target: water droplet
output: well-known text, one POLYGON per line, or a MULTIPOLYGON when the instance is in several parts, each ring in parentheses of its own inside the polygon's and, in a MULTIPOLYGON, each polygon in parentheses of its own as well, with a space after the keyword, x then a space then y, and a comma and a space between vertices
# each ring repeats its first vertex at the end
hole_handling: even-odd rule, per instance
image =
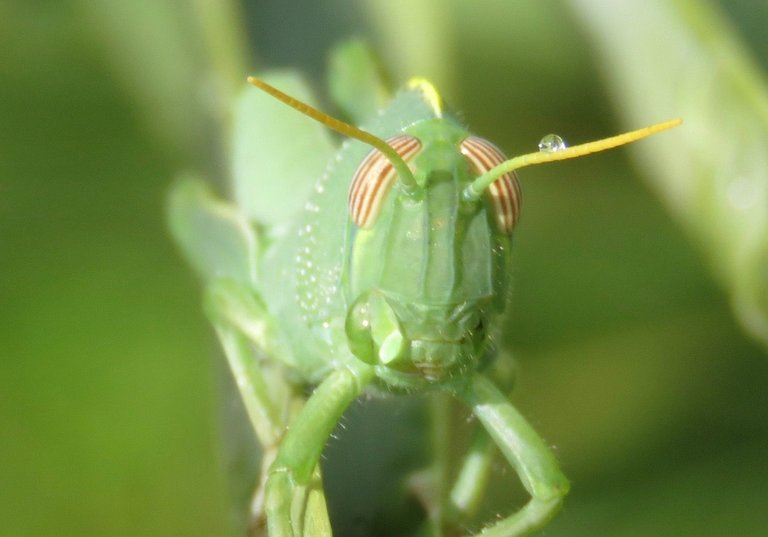
POLYGON ((559 136, 555 134, 548 134, 543 137, 539 142, 538 147, 541 152, 545 152, 549 153, 564 150, 567 146, 563 139, 559 136))

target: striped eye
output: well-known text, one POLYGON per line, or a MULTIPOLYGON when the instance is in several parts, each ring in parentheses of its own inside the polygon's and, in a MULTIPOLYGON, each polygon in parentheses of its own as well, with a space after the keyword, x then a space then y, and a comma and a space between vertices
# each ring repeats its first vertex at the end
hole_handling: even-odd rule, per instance
MULTIPOLYGON (((487 189, 499 231, 506 234, 510 234, 519 218, 520 210, 521 192, 516 175, 512 172, 502 176, 491 184, 487 189)), ((471 136, 462 141, 460 145, 460 151, 469 161, 479 176, 507 160, 504 154, 493 144, 482 138, 471 136)))
MULTIPOLYGON (((396 179, 397 175, 390 162, 380 151, 373 149, 360 164, 355 173, 351 184, 348 196, 349 211, 355 224, 361 228, 370 227, 375 221, 381 208, 382 203, 396 179)), ((409 135, 402 134, 385 140, 396 151, 406 163, 413 158, 422 145, 417 138, 409 135)))

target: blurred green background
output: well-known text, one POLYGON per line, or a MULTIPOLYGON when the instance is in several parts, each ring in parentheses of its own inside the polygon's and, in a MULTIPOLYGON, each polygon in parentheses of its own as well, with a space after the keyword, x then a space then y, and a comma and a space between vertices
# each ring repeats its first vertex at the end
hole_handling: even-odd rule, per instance
MULTIPOLYGON (((164 220, 165 195, 171 180, 181 170, 193 169, 220 183, 226 181, 228 106, 244 75, 272 66, 300 69, 324 96, 323 75, 329 48, 352 35, 371 40, 397 83, 416 73, 434 79, 450 104, 478 132, 513 154, 530 151, 544 133, 556 132, 574 144, 679 115, 687 124, 633 149, 522 172, 525 206, 517 233, 513 313, 504 335, 518 361, 521 375, 513 400, 556 450, 573 487, 564 510, 544 534, 551 536, 762 535, 768 530, 768 167, 768 100, 766 88, 768 4, 761 0, 606 3, 595 0, 549 1, 328 1, 311 3, 144 0, 128 3, 107 0, 11 1, 0 4, 0 506, 1 536, 233 536, 227 468, 233 456, 222 420, 222 404, 232 406, 217 348, 199 307, 199 286, 169 240, 164 220)), ((489 513, 510 511, 512 502, 502 481, 489 499, 489 513)), ((343 440, 331 444, 329 468, 349 444, 343 440)), ((336 485, 353 497, 360 475, 336 485)), ((355 534, 370 534, 363 520, 355 534)))

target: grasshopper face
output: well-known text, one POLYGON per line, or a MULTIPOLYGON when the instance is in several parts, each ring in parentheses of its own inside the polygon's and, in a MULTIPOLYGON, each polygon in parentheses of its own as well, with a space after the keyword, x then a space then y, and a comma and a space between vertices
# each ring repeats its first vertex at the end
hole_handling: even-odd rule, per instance
POLYGON ((415 124, 388 141, 411 167, 418 187, 415 193, 401 189, 388 162, 376 149, 360 165, 350 188, 349 205, 353 223, 346 267, 347 295, 352 303, 347 320, 347 333, 353 353, 364 361, 422 375, 429 380, 438 380, 459 374, 475 366, 485 353, 489 329, 506 304, 510 233, 519 209, 519 193, 514 176, 502 178, 506 182, 480 200, 469 202, 462 201, 462 190, 481 173, 505 159, 492 145, 480 146, 477 139, 449 119, 436 118, 415 124), (487 152, 485 147, 493 147, 498 155, 487 152))

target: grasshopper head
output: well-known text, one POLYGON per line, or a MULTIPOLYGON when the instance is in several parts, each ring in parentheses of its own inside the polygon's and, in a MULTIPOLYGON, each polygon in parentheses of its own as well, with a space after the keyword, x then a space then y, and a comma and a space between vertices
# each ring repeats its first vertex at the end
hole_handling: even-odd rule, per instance
POLYGON ((462 201, 462 192, 482 171, 477 165, 488 167, 505 159, 502 154, 488 156, 491 145, 478 146, 479 140, 455 124, 436 118, 411 127, 388 142, 413 171, 415 187, 410 189, 399 188, 393 169, 384 155, 374 149, 361 164, 350 186, 349 205, 351 224, 345 287, 351 304, 346 321, 346 332, 353 353, 364 361, 419 374, 430 380, 447 378, 476 366, 486 352, 489 328, 506 303, 510 234, 519 209, 519 191, 513 174, 503 177, 485 199, 462 201))

